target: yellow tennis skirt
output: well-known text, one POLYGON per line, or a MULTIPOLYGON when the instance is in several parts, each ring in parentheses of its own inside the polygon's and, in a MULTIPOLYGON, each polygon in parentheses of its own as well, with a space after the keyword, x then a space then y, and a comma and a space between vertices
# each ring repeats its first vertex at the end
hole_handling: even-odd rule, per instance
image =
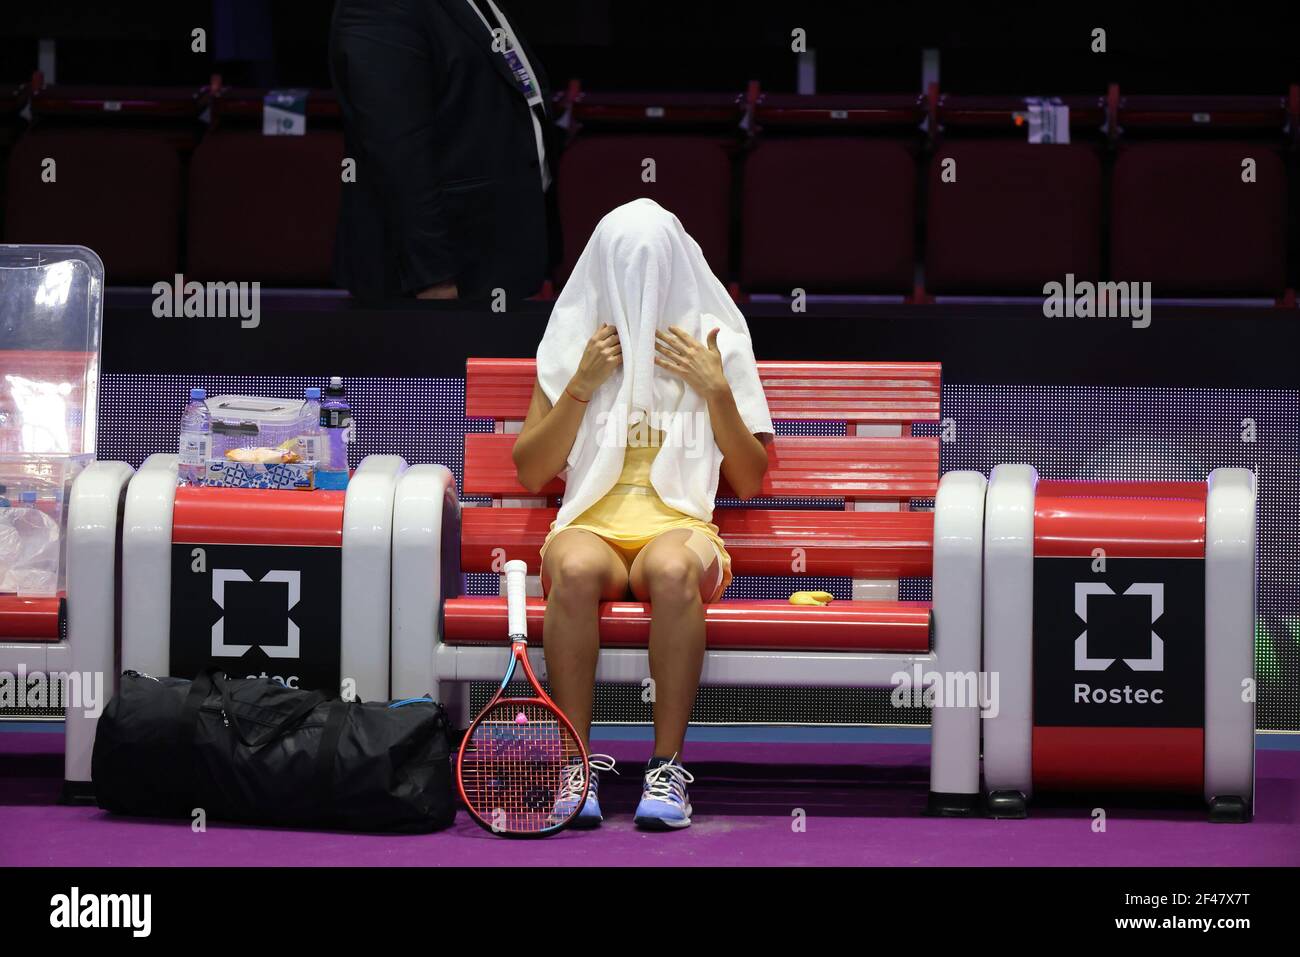
POLYGON ((619 484, 570 524, 558 529, 553 525, 540 550, 544 560, 546 549, 558 534, 569 529, 582 529, 598 536, 614 549, 629 570, 637 555, 653 540, 666 532, 682 529, 695 530, 707 537, 716 550, 722 571, 721 578, 708 601, 718 601, 732 579, 731 560, 716 525, 684 514, 666 505, 649 485, 619 484))

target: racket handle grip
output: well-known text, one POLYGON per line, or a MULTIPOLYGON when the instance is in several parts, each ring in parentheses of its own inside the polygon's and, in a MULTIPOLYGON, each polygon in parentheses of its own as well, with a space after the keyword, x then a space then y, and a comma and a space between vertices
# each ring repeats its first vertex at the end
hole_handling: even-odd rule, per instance
POLYGON ((527 638, 526 601, 526 587, 527 565, 523 560, 512 560, 505 563, 504 570, 506 578, 506 587, 508 614, 509 638, 527 638))

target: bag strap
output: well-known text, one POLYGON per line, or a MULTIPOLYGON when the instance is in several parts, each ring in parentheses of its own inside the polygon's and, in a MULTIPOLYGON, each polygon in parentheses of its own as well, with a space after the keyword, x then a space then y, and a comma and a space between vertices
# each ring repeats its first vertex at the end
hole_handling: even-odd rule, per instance
POLYGON ((225 718, 241 743, 250 748, 259 748, 276 740, 295 727, 319 705, 330 699, 323 692, 315 691, 308 694, 286 715, 280 720, 262 740, 255 742, 246 736, 238 721, 235 711, 232 688, 224 676, 220 676, 219 669, 212 668, 204 673, 209 676, 212 683, 221 693, 225 718))
POLYGON ((183 742, 187 747, 193 739, 201 708, 212 688, 213 680, 212 669, 208 669, 198 675, 192 680, 182 707, 182 714, 179 731, 183 742))
POLYGON ((202 706, 212 690, 212 669, 208 669, 198 675, 192 680, 184 702, 177 730, 178 754, 189 755, 185 772, 189 780, 191 800, 196 800, 198 795, 203 792, 199 770, 201 755, 197 742, 199 722, 202 706))
POLYGON ((321 806, 328 808, 332 800, 334 777, 334 772, 340 739, 349 713, 350 702, 335 699, 331 703, 318 748, 314 771, 316 782, 316 788, 321 797, 321 806))

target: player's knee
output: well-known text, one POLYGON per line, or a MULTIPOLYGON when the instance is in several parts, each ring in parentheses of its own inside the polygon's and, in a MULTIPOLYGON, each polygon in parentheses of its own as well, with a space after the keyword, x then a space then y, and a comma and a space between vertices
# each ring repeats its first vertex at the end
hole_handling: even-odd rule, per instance
POLYGON ((698 559, 688 551, 683 550, 657 555, 646 566, 646 581, 652 603, 687 604, 699 600, 700 565, 698 559))
POLYGON ((556 557, 551 569, 551 600, 575 604, 592 604, 599 600, 603 582, 604 565, 599 558, 580 551, 572 551, 556 557))

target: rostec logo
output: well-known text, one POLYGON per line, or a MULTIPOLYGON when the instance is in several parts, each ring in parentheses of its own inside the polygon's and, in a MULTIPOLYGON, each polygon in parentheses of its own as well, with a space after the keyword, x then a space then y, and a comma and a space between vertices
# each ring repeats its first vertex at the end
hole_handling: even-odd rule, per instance
MULTIPOLYGON (((300 628, 288 615, 299 602, 301 595, 301 573, 296 570, 270 570, 257 581, 264 583, 282 583, 287 585, 288 593, 286 613, 287 640, 285 645, 259 645, 260 650, 271 658, 298 658, 300 653, 300 628)), ((243 569, 213 568, 212 573, 212 599, 220 608, 225 609, 225 587, 228 582, 250 583, 254 581, 243 569)), ((224 615, 211 626, 211 655, 218 657, 241 657, 251 649, 254 645, 226 644, 224 632, 225 619, 224 615)))
MULTIPOLYGON (((1150 654, 1145 658, 1091 658, 1088 653, 1088 598, 1094 595, 1116 596, 1116 592, 1108 584, 1093 582, 1075 582, 1075 612, 1085 624, 1085 628, 1076 638, 1074 644, 1074 666, 1076 671, 1106 671, 1117 659, 1122 661, 1134 672, 1157 672, 1164 670, 1164 641, 1152 627, 1151 634, 1150 654)), ((1126 596, 1148 596, 1150 600, 1152 626, 1164 614, 1164 583, 1140 582, 1131 584, 1121 595, 1126 596)))
POLYGON ((1099 574, 1090 557, 1037 556, 1034 560, 1032 623, 1033 720, 1036 727, 1201 727, 1204 719, 1205 645, 1205 562, 1199 559, 1110 556, 1105 572, 1099 574))
POLYGON ((171 672, 178 677, 191 677, 214 665, 233 670, 228 673, 249 677, 269 677, 306 690, 336 689, 340 682, 342 581, 340 547, 189 542, 173 543, 169 648, 171 672))

